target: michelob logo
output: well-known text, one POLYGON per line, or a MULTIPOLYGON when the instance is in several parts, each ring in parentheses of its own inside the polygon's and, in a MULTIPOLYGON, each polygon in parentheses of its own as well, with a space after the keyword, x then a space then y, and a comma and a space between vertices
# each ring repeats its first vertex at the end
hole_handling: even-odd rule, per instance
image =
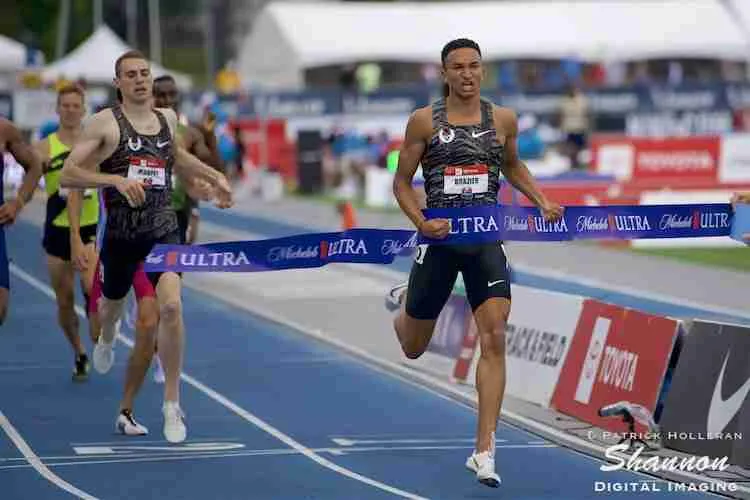
POLYGON ((634 215, 617 215, 609 214, 608 219, 609 227, 611 232, 620 231, 626 232, 637 231, 650 231, 651 227, 648 219, 646 216, 634 215))
POLYGON ((693 229, 703 229, 728 228, 730 227, 729 218, 729 214, 725 213, 710 212, 706 213, 702 213, 698 210, 693 211, 693 218, 692 225, 693 229))
POLYGON ((357 240, 349 238, 344 238, 337 241, 327 242, 329 241, 320 241, 320 258, 323 259, 339 254, 346 255, 368 255, 367 247, 362 239, 357 240))

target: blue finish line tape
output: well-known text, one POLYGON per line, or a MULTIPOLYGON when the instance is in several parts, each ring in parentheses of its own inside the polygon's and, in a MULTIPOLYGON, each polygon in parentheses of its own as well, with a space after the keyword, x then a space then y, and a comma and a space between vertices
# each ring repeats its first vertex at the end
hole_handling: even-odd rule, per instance
MULTIPOLYGON (((451 229, 448 237, 442 240, 429 239, 413 230, 354 229, 342 232, 312 233, 254 241, 221 242, 197 245, 156 245, 146 259, 145 268, 146 272, 256 272, 289 269, 321 267, 329 263, 352 263, 389 264, 398 256, 409 256, 418 244, 473 244, 500 241, 566 241, 584 239, 617 239, 621 240, 667 238, 730 237, 737 218, 730 204, 687 204, 679 205, 566 207, 562 218, 555 222, 546 222, 537 208, 508 206, 436 209, 423 210, 427 219, 444 218, 449 220, 451 229)), ((747 224, 748 211, 743 211, 742 224, 747 224)))

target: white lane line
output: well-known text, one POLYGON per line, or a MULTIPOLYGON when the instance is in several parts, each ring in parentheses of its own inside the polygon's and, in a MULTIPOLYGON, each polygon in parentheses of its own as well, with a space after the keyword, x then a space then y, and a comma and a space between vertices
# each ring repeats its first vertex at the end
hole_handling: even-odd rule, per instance
MULTIPOLYGON (((114 452, 108 455, 41 457, 54 467, 65 465, 81 465, 140 462, 164 462, 180 460, 242 457, 265 456, 298 456, 299 454, 296 450, 289 448, 281 449, 267 449, 221 452, 192 452, 188 453, 182 452, 170 454, 159 453, 147 454, 131 454, 114 452)), ((398 447, 380 446, 349 448, 316 448, 311 450, 317 453, 329 453, 335 455, 355 453, 362 453, 404 451, 423 451, 472 450, 472 445, 441 445, 439 446, 404 446, 398 447)), ((554 444, 535 445, 517 444, 497 445, 497 449, 517 449, 556 448, 554 444)), ((23 468, 28 468, 29 464, 13 464, 0 466, 0 470, 23 468)))
POLYGON ((5 415, 0 410, 0 426, 5 432, 22 454, 28 463, 43 477, 60 488, 84 500, 97 500, 97 498, 81 490, 59 477, 49 469, 35 453, 5 415))
MULTIPOLYGON (((424 497, 399 489, 360 474, 331 462, 246 410, 219 393, 184 372, 180 375, 184 381, 245 420, 259 428, 318 464, 339 474, 401 497, 416 500, 424 500, 424 497)), ((14 274, 54 300, 55 296, 54 291, 49 286, 11 262, 10 271, 14 274)), ((135 343, 129 338, 121 334, 117 338, 132 349, 135 343)), ((76 305, 76 313, 85 320, 85 313, 81 307, 76 305)))

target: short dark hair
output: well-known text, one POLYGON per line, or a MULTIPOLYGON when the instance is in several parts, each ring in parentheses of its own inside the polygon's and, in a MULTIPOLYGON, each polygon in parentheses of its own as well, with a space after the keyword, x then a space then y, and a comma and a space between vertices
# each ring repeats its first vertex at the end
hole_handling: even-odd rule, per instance
POLYGON ((443 48, 441 54, 441 61, 444 66, 448 56, 452 51, 463 48, 470 48, 475 50, 479 53, 480 57, 482 56, 480 47, 475 41, 465 38, 458 38, 460 39, 455 39, 447 43, 443 48))
POLYGON ((57 103, 59 106, 61 98, 65 95, 70 94, 78 94, 83 102, 85 102, 85 93, 80 85, 74 84, 66 84, 58 90, 57 97, 57 103))
POLYGON ((169 75, 163 75, 158 77, 153 80, 154 85, 164 82, 170 82, 176 84, 176 82, 173 76, 169 75))
POLYGON ((123 54, 116 60, 115 65, 115 74, 118 78, 120 76, 121 66, 122 62, 127 59, 140 59, 148 61, 145 55, 141 52, 137 50, 129 50, 123 54))

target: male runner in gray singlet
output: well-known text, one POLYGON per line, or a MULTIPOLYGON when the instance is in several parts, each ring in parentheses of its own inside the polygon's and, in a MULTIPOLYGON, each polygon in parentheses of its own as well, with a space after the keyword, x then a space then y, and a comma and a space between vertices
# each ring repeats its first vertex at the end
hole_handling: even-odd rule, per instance
MULTIPOLYGON (((539 190, 525 165, 517 159, 517 117, 511 110, 498 107, 479 96, 483 70, 480 47, 469 39, 458 39, 447 44, 442 52, 445 97, 432 105, 416 110, 409 119, 394 181, 394 193, 402 209, 422 234, 432 239, 443 239, 448 235, 449 224, 446 219, 425 220, 411 181, 420 162, 423 168, 427 208, 496 206, 501 175, 534 202, 548 221, 558 220, 562 214, 561 206, 548 200, 539 190)), ((479 417, 475 450, 465 463, 483 484, 494 487, 500 484, 494 462, 495 434, 505 387, 505 325, 510 312, 511 292, 507 260, 501 242, 470 245, 419 245, 408 283, 398 285, 390 292, 387 303, 390 309, 400 311, 394 322, 397 337, 406 356, 412 360, 421 356, 429 344, 437 319, 453 288, 458 272, 463 274, 467 297, 473 312, 478 331, 481 352, 477 372, 479 417)))

